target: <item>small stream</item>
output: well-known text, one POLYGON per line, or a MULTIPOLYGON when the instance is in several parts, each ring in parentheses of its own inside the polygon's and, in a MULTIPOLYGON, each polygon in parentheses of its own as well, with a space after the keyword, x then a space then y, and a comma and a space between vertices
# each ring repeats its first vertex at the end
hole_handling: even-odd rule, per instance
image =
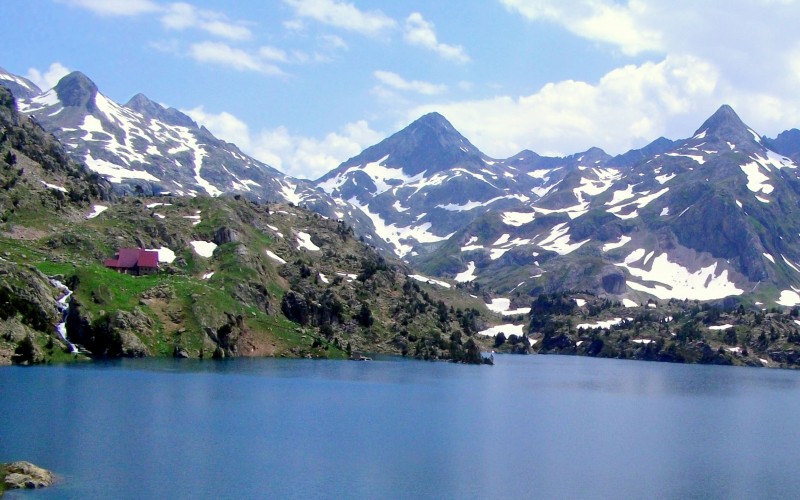
POLYGON ((61 321, 56 326, 56 330, 69 347, 71 353, 78 353, 79 351, 78 347, 67 339, 66 322, 69 312, 69 300, 73 292, 63 283, 51 277, 50 279, 51 284, 63 292, 63 296, 57 301, 57 306, 58 310, 61 314, 61 321))

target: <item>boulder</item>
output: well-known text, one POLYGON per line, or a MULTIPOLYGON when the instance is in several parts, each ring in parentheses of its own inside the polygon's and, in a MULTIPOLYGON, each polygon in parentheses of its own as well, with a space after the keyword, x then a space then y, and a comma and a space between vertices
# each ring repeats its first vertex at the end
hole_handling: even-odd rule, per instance
POLYGON ((241 239, 240 235, 234 230, 228 227, 220 227, 215 231, 213 239, 214 243, 218 245, 222 245, 228 243, 235 242, 239 242, 241 239))
POLYGON ((6 487, 13 489, 34 489, 46 487, 52 485, 54 481, 54 476, 52 472, 25 461, 20 461, 4 465, 5 475, 3 479, 6 487))

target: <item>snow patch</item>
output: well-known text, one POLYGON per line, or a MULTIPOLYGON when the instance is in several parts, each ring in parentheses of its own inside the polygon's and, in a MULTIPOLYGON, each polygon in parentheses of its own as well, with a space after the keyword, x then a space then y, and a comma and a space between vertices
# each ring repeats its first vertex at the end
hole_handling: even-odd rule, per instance
POLYGON ((163 246, 157 249, 149 249, 149 251, 156 251, 158 254, 158 261, 165 263, 172 263, 176 259, 176 255, 174 251, 166 247, 163 246))
POLYGON ((552 251, 560 255, 566 255, 573 252, 578 249, 586 243, 590 241, 590 239, 575 243, 570 244, 569 228, 565 222, 552 227, 550 234, 545 239, 538 243, 538 246, 546 250, 552 251))
POLYGON ((660 175, 655 178, 659 184, 663 184, 662 185, 676 177, 676 173, 672 173, 668 174, 660 175))
POLYGON ((492 311, 498 313, 502 313, 505 311, 509 310, 510 306, 510 299, 504 298, 493 298, 490 304, 486 304, 487 308, 492 311))
POLYGON ((699 155, 695 155, 675 153, 666 153, 666 156, 677 157, 686 157, 691 159, 701 165, 705 163, 705 160, 703 156, 699 155))
POLYGON ((630 242, 632 238, 628 236, 623 235, 618 242, 614 243, 608 243, 602 246, 602 252, 607 252, 623 246, 630 242))
POLYGON ((90 214, 86 215, 86 219, 92 219, 96 217, 106 210, 108 209, 108 207, 103 205, 93 205, 92 207, 92 211, 90 214))
POLYGON ((348 202, 355 207, 362 211, 372 221, 376 233, 385 241, 393 246, 396 255, 401 258, 410 253, 412 249, 412 245, 403 243, 405 241, 414 240, 420 243, 433 243, 443 241, 449 239, 454 233, 441 237, 434 234, 429 231, 433 224, 428 222, 419 226, 398 227, 393 223, 387 225, 385 221, 377 214, 371 212, 368 206, 361 204, 356 197, 352 197, 348 202))
POLYGON ((614 319, 603 321, 599 321, 596 323, 588 324, 590 323, 582 323, 577 325, 575 329, 595 329, 602 328, 607 329, 613 326, 619 325, 624 320, 621 318, 614 318, 614 319))
POLYGON ((312 242, 310 234, 298 230, 297 235, 298 250, 305 248, 310 251, 319 251, 321 247, 319 247, 312 242))
POLYGON ((501 333, 503 333, 506 337, 510 337, 510 335, 517 335, 518 337, 524 335, 524 325, 504 324, 488 328, 477 333, 478 335, 485 336, 489 336, 493 337, 501 333))
POLYGON ((800 305, 800 295, 797 291, 791 290, 783 290, 780 295, 779 299, 776 303, 783 306, 789 307, 793 306, 800 305))
POLYGON ((503 245, 508 242, 510 238, 510 234, 506 233, 502 235, 491 245, 494 246, 499 246, 503 245))
POLYGON ((519 227, 525 224, 532 222, 535 218, 537 212, 503 212, 502 217, 503 223, 510 226, 519 227))
POLYGON ((460 273, 455 276, 455 281, 461 283, 474 281, 478 277, 475 273, 476 269, 475 261, 470 261, 467 266, 466 270, 460 273))
POLYGON ((196 240, 189 242, 195 252, 201 257, 210 258, 217 247, 216 243, 196 240))
POLYGON ((56 185, 48 183, 44 181, 39 181, 48 188, 54 190, 61 191, 59 192, 67 193, 68 191, 67 189, 61 186, 56 185))
POLYGON ((421 275, 415 274, 413 275, 409 275, 409 277, 423 283, 426 283, 440 286, 444 288, 448 289, 452 287, 452 285, 446 282, 421 275))
POLYGON ((281 264, 286 264, 285 260, 278 256, 270 250, 266 249, 268 250, 265 250, 265 254, 271 259, 281 264))
POLYGON ((289 202, 298 205, 302 202, 303 198, 297 191, 297 185, 287 181, 283 182, 279 182, 281 189, 280 194, 289 202))
POLYGON ((106 176, 109 182, 116 183, 120 183, 125 179, 136 179, 159 182, 160 180, 146 171, 127 169, 105 160, 93 158, 89 152, 85 158, 85 162, 89 169, 99 174, 106 176))
POLYGON ((758 193, 762 193, 768 195, 773 192, 774 187, 766 182, 770 180, 770 178, 760 170, 765 167, 760 163, 755 161, 740 166, 741 170, 747 175, 747 187, 751 192, 758 193))

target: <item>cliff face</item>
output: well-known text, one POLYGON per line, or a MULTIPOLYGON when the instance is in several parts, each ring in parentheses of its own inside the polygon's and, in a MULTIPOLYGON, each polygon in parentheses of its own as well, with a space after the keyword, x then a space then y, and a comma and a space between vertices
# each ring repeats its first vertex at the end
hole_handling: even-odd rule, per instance
POLYGON ((0 364, 8 364, 12 362, 25 363, 42 363, 47 357, 47 351, 66 348, 66 344, 60 341, 54 327, 59 321, 57 302, 57 290, 45 275, 34 268, 19 265, 0 259, 0 364))

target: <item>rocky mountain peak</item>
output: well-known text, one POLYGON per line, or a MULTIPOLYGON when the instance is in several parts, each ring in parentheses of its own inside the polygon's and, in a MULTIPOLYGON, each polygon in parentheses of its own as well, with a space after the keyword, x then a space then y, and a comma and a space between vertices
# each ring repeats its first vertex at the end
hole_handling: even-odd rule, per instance
POLYGON ((596 147, 591 147, 591 148, 581 153, 577 153, 567 158, 572 158, 579 159, 583 163, 588 164, 596 162, 602 162, 608 160, 610 157, 605 151, 600 148, 596 147))
POLYGON ((145 115, 149 115, 150 114, 155 115, 163 111, 165 108, 156 102, 150 99, 142 93, 138 93, 131 98, 124 106, 145 115))
POLYGON ((188 116, 174 108, 166 108, 160 104, 150 99, 141 92, 132 97, 124 106, 141 114, 147 118, 154 118, 169 124, 174 125, 196 128, 197 124, 188 116))
POLYGON ((789 156, 794 156, 800 154, 800 131, 797 128, 781 132, 775 139, 764 139, 770 149, 781 154, 789 156))
POLYGON ((458 166, 480 165, 483 154, 452 126, 450 122, 440 114, 434 112, 423 116, 375 147, 386 150, 384 155, 389 154, 388 164, 401 167, 406 174, 414 175, 424 171, 431 173, 449 169, 458 166))
POLYGON ((730 141, 734 143, 751 142, 756 138, 749 128, 729 105, 725 104, 720 107, 712 116, 707 119, 695 133, 695 137, 705 132, 705 137, 709 139, 713 139, 730 141))
POLYGON ((67 75, 60 80, 56 86, 55 90, 62 104, 67 107, 74 107, 85 108, 91 112, 95 110, 95 98, 98 92, 98 86, 85 75, 78 70, 67 75))

